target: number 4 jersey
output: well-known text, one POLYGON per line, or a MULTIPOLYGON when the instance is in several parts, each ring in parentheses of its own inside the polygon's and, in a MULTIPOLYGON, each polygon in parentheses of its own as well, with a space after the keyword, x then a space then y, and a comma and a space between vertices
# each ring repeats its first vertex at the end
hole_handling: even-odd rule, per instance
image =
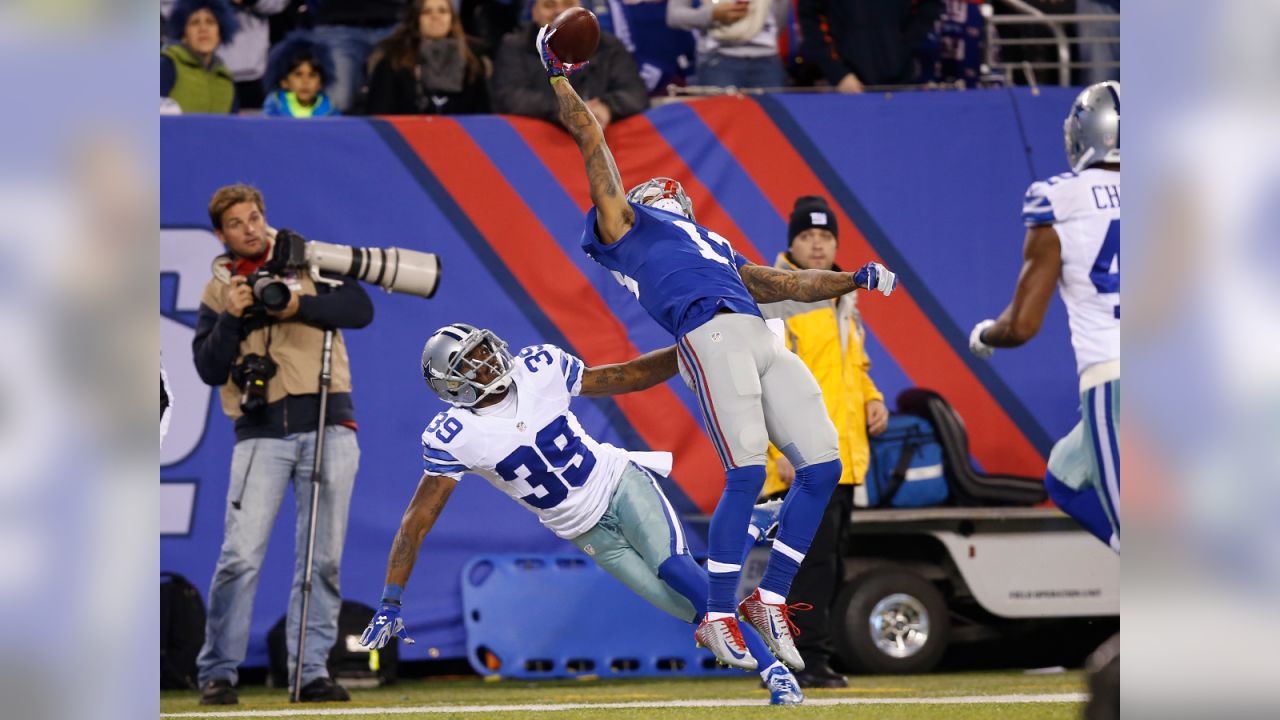
POLYGON ((1031 185, 1024 200, 1023 219, 1027 227, 1052 224, 1060 239, 1062 264, 1059 289, 1067 309, 1078 374, 1094 364, 1120 359, 1120 172, 1091 168, 1078 173, 1066 173, 1031 185))
POLYGON ((571 539, 594 527, 605 510, 629 459, 625 450, 595 440, 586 434, 569 407, 571 398, 579 393, 584 367, 582 361, 556 347, 543 344, 523 349, 515 359, 511 389, 503 400, 492 406, 476 410, 454 407, 435 416, 422 435, 425 472, 459 480, 465 471, 476 473, 536 514, 542 524, 562 538, 571 539))

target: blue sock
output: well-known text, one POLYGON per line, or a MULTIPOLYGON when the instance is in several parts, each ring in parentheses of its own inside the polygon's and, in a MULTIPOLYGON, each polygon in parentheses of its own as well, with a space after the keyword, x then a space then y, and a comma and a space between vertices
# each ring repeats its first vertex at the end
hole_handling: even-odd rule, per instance
POLYGON ((743 543, 755 501, 763 485, 766 473, 764 465, 751 465, 727 471, 724 491, 711 519, 708 542, 708 564, 709 587, 707 611, 733 613, 736 609, 736 591, 740 573, 743 543))
POLYGON ((1045 478, 1045 485, 1052 500, 1062 511, 1074 519, 1089 532, 1109 546, 1113 530, 1111 523, 1094 488, 1088 487, 1078 490, 1073 490, 1048 471, 1045 478))
POLYGON ((708 584, 708 574, 687 554, 678 554, 670 557, 659 566, 658 577, 675 591, 689 600, 693 607, 695 615, 690 621, 697 625, 706 613, 708 584))
POLYGON ((815 465, 806 466, 797 470, 795 479, 783 503, 780 515, 778 533, 773 545, 768 566, 760 584, 761 588, 785 597, 824 515, 832 493, 839 481, 842 470, 841 462, 837 459, 815 465))

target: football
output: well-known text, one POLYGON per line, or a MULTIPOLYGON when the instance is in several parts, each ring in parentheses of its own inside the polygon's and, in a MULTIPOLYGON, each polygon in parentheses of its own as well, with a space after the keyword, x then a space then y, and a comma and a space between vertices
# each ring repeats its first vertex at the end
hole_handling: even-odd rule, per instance
POLYGON ((578 63, 588 60, 596 51, 600 37, 600 26, 594 13, 581 7, 574 7, 561 12, 549 25, 555 32, 549 41, 550 48, 560 60, 566 63, 578 63))

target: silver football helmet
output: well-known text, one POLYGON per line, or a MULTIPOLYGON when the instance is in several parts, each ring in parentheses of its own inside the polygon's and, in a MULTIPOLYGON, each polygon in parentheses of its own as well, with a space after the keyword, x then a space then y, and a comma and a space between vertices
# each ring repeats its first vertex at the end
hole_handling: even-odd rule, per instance
POLYGON ((683 215, 696 222, 691 201, 685 193, 679 182, 667 177, 656 177, 630 189, 627 194, 628 201, 683 215))
POLYGON ((459 407, 471 407, 486 397, 506 391, 510 385, 514 361, 505 342, 486 329, 480 329, 466 323, 455 323, 438 329, 427 341, 422 354, 422 368, 424 377, 431 390, 444 401, 459 407), (488 368, 494 377, 486 384, 478 381, 478 370, 488 368), (488 351, 483 358, 472 358, 473 351, 482 346, 488 351))
POLYGON ((1120 84, 1112 80, 1092 85, 1078 95, 1064 123, 1064 142, 1069 163, 1073 171, 1078 172, 1091 165, 1103 162, 1120 162, 1120 84))

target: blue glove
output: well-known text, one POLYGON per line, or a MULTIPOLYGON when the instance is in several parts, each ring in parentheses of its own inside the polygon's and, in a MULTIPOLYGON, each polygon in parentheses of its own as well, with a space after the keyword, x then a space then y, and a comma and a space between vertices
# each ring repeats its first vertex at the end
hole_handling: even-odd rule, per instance
POLYGON ((403 620, 400 616, 401 605, 393 603, 383 603, 373 617, 361 637, 360 641, 361 645, 372 650, 381 649, 390 641, 391 637, 397 637, 407 644, 414 644, 414 640, 408 637, 403 620))
POLYGON ((564 63, 554 54, 549 45, 550 38, 557 31, 547 26, 543 26, 538 33, 535 44, 545 70, 550 78, 565 77, 579 70, 587 65, 590 61, 584 61, 577 63, 564 63))
POLYGON ((885 266, 872 261, 854 273, 855 284, 861 288, 874 291, 879 291, 887 297, 896 287, 896 274, 890 271, 885 266))

